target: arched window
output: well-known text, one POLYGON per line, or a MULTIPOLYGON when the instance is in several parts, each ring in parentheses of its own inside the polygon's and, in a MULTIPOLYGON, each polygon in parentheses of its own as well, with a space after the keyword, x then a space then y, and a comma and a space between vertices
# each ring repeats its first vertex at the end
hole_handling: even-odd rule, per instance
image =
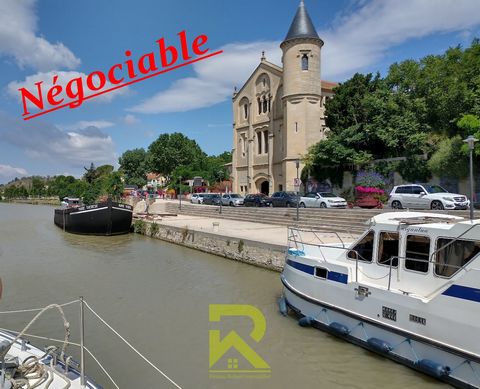
POLYGON ((267 155, 268 151, 268 130, 266 130, 263 132, 264 138, 264 151, 267 155))
POLYGON ((244 118, 247 119, 248 117, 248 105, 246 102, 243 107, 244 107, 244 118))
POLYGON ((266 99, 264 99, 263 104, 263 112, 266 113, 267 111, 268 104, 266 99))
POLYGON ((261 112, 262 108, 262 104, 260 98, 257 98, 258 106, 258 114, 259 114, 263 113, 261 112))
POLYGON ((271 96, 269 96, 268 101, 268 112, 272 111, 271 110, 271 96))
POLYGON ((307 54, 303 54, 303 56, 301 58, 301 64, 302 70, 308 70, 309 66, 309 61, 308 56, 307 54))
POLYGON ((258 132, 256 133, 257 137, 258 153, 259 155, 262 154, 262 133, 260 132, 258 132))

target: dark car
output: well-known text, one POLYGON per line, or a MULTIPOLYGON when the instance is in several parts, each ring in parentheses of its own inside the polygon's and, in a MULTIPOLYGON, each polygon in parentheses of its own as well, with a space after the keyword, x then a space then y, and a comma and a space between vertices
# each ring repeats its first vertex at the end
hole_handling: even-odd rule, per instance
POLYGON ((206 194, 203 198, 203 204, 210 205, 220 205, 221 201, 221 195, 216 193, 212 193, 214 194, 206 194))
POLYGON ((256 207, 271 206, 271 202, 269 197, 264 194, 260 193, 258 194, 251 194, 247 195, 244 199, 244 206, 247 207, 256 207))
POLYGON ((295 192, 278 191, 280 192, 274 192, 270 199, 273 207, 296 207, 299 200, 299 196, 297 196, 295 192))

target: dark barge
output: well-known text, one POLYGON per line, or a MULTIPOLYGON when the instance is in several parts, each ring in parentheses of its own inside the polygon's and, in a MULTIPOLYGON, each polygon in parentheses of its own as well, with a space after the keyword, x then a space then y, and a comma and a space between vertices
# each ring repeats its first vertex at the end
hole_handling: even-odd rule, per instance
POLYGON ((109 199, 106 201, 91 205, 69 206, 63 209, 55 209, 54 220, 55 225, 70 233, 92 235, 101 235, 106 236, 124 234, 129 233, 132 223, 133 209, 131 205, 115 202, 109 199))

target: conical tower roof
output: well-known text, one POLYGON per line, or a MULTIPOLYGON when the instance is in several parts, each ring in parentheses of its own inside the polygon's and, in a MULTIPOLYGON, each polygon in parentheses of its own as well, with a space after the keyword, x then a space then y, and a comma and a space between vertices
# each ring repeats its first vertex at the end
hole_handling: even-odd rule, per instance
POLYGON ((284 42, 294 39, 301 38, 311 38, 321 40, 317 33, 309 15, 304 4, 304 0, 301 0, 300 4, 291 25, 284 42))

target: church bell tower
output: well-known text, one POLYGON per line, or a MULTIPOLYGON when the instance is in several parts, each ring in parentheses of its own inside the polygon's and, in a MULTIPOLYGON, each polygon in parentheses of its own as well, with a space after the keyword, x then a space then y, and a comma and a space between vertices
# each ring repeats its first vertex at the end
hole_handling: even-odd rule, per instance
MULTIPOLYGON (((297 11, 286 37, 280 46, 283 53, 282 59, 283 65, 283 92, 284 124, 283 129, 285 142, 283 175, 285 178, 286 190, 293 190, 293 179, 296 175, 296 161, 306 154, 309 146, 323 139, 323 130, 320 118, 323 116, 322 104, 321 63, 321 49, 324 43, 318 35, 302 0, 297 11)), ((300 163, 301 169, 304 164, 300 163)))

